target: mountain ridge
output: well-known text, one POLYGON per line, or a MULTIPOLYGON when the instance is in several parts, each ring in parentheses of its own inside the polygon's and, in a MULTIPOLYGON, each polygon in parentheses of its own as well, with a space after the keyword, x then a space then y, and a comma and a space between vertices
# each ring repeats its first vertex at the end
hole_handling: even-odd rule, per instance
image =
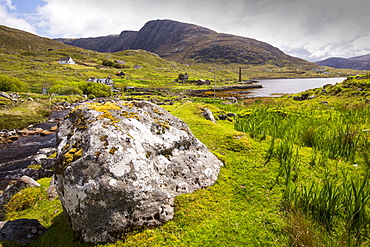
POLYGON ((321 66, 325 66, 342 69, 346 69, 365 70, 370 70, 370 54, 359 56, 349 58, 335 57, 331 57, 320 61, 314 62, 317 64, 321 66))
POLYGON ((86 49, 102 52, 115 52, 130 49, 143 49, 155 53, 168 60, 183 63, 190 63, 194 62, 207 63, 217 63, 228 64, 232 63, 256 65, 271 64, 281 67, 288 66, 298 66, 315 67, 316 65, 305 60, 288 55, 277 48, 267 43, 250 38, 243 37, 230 34, 218 33, 210 29, 201 26, 170 20, 155 20, 147 22, 139 31, 124 31, 117 35, 112 35, 93 38, 65 39, 55 39, 66 44, 80 47, 86 49))

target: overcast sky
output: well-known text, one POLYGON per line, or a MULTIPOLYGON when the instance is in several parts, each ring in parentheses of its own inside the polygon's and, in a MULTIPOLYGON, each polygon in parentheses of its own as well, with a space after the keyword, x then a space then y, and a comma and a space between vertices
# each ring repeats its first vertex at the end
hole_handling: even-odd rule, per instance
POLYGON ((0 0, 0 24, 6 26, 28 31, 41 36, 50 38, 63 37, 93 37, 119 33, 125 30, 133 30, 138 31, 148 20, 168 19, 195 24, 212 29, 217 32, 232 34, 255 39, 266 42, 284 51, 285 53, 311 61, 316 61, 329 57, 349 57, 370 54, 370 0, 364 0, 23 0, 0 0))

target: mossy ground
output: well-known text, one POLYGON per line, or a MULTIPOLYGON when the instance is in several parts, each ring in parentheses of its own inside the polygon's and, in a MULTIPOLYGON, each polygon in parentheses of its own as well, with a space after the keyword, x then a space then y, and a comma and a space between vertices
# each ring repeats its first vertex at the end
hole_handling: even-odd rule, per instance
MULTIPOLYGON (((333 215, 330 231, 310 214, 297 209, 292 211, 288 210, 286 197, 288 190, 292 184, 297 187, 308 186, 314 181, 320 186, 327 181, 336 181, 345 184, 343 174, 348 174, 348 181, 355 177, 364 178, 369 164, 365 162, 367 157, 356 154, 347 158, 343 154, 330 158, 325 152, 303 143, 293 137, 285 148, 283 144, 287 142, 284 136, 278 136, 276 131, 260 133, 267 121, 280 119, 275 125, 286 123, 287 136, 295 136, 287 130, 301 127, 293 125, 292 119, 300 124, 299 117, 310 116, 318 121, 328 119, 319 129, 335 120, 339 123, 365 130, 370 129, 370 123, 364 113, 368 109, 366 98, 360 96, 348 98, 348 94, 333 96, 330 91, 310 100, 294 102, 292 97, 284 97, 276 99, 252 99, 230 105, 224 104, 218 99, 203 99, 195 98, 171 105, 164 106, 169 112, 185 121, 195 136, 199 139, 216 155, 224 162, 225 166, 221 168, 219 178, 214 185, 191 194, 178 196, 175 202, 175 215, 173 219, 160 227, 127 234, 125 240, 99 246, 367 246, 369 236, 365 231, 355 236, 348 233, 345 215, 347 211, 342 208, 333 215), (230 121, 220 119, 215 123, 205 120, 201 113, 203 108, 208 108, 216 115, 232 112, 238 115, 230 121), (259 124, 255 132, 240 132, 235 129, 239 117, 251 120, 255 118, 259 124), (289 174, 282 170, 287 163, 292 165, 289 174), (276 135, 276 146, 271 146, 276 135), (290 158, 284 160, 285 155, 290 154, 290 158), (264 114, 258 121, 259 114, 264 114)), ((22 209, 9 207, 7 220, 19 218, 37 218, 48 228, 48 233, 40 239, 31 244, 31 246, 90 246, 74 240, 72 232, 58 200, 49 202, 45 200, 45 189, 49 180, 44 178, 41 189, 27 189, 14 198, 25 198, 19 205, 27 204, 22 209)), ((370 222, 368 216, 365 216, 366 224, 370 222)), ((362 84, 367 83, 368 79, 363 79, 362 84)), ((364 208, 368 211, 368 203, 364 208)))
MULTIPOLYGON (((259 144, 248 138, 246 134, 233 130, 231 123, 213 123, 204 119, 200 113, 202 108, 207 107, 217 113, 217 108, 199 103, 186 103, 167 107, 173 114, 178 116, 188 123, 193 133, 213 151, 225 164, 215 185, 198 191, 192 194, 179 196, 176 200, 176 212, 173 220, 156 229, 146 230, 129 234, 125 241, 104 245, 106 246, 221 246, 231 244, 235 246, 269 246, 286 242, 282 229, 282 219, 279 215, 280 190, 270 190, 271 182, 274 177, 274 170, 263 166, 263 158, 260 154, 259 144)), ((46 202, 42 200, 45 196, 40 194, 42 203, 36 204, 30 209, 9 213, 6 219, 10 220, 21 217, 28 217, 40 219, 45 226, 49 228, 47 235, 30 245, 39 246, 86 246, 73 240, 73 236, 58 200, 51 202, 46 202), (50 204, 48 209, 43 208, 45 204, 50 204), (65 228, 63 234, 59 228, 65 228), (50 208, 54 209, 52 213, 50 208), (46 216, 47 220, 43 220, 46 216)), ((40 189, 27 189, 39 193, 40 189)))

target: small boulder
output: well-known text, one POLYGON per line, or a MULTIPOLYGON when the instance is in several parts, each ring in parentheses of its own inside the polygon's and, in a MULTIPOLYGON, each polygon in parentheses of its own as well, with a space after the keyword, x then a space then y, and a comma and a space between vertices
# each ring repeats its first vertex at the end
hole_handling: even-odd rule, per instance
POLYGON ((207 108, 203 108, 202 110, 203 112, 201 113, 206 119, 211 121, 215 123, 216 123, 216 121, 214 117, 212 112, 207 108))
POLYGON ((5 222, 0 230, 0 241, 7 241, 14 242, 22 244, 27 244, 41 236, 46 232, 46 228, 40 224, 38 220, 34 219, 17 219, 17 220, 5 222))
POLYGON ((2 206, 6 204, 14 195, 24 188, 29 187, 40 187, 40 184, 30 177, 26 176, 22 176, 21 178, 14 183, 7 186, 3 194, 0 195, 0 206, 2 206))
POLYGON ((55 180, 54 176, 53 176, 50 182, 49 188, 47 190, 48 200, 50 201, 55 199, 58 195, 57 193, 55 180))

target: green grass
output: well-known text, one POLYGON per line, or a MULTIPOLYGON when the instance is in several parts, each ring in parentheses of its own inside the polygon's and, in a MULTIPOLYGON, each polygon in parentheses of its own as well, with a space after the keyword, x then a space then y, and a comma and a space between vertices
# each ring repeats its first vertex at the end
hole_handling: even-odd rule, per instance
MULTIPOLYGON (((369 167, 369 137, 366 130, 370 129, 369 108, 364 98, 352 97, 350 101, 342 95, 328 96, 321 95, 315 99, 297 102, 291 97, 284 97, 277 99, 261 99, 247 100, 231 105, 224 105, 220 99, 207 99, 195 98, 163 107, 186 122, 195 136, 203 142, 216 155, 224 162, 225 166, 221 168, 219 178, 214 185, 191 194, 178 196, 175 202, 175 215, 173 219, 160 227, 131 233, 126 236, 125 240, 99 246, 367 246, 369 242, 368 226, 370 222, 369 207, 368 171, 369 167), (203 108, 208 108, 216 115, 232 112, 238 115, 231 122, 219 120, 215 123, 205 120, 201 114, 203 108), (324 99, 329 105, 321 103, 324 99)), ((39 219, 48 229, 48 233, 40 239, 31 244, 31 246, 90 246, 74 240, 72 232, 59 201, 45 201, 45 190, 48 180, 41 180, 43 189, 32 188, 22 191, 8 207, 7 220, 26 217, 39 219)))
POLYGON ((35 124, 44 122, 49 114, 50 116, 50 105, 47 101, 43 100, 37 100, 33 101, 28 101, 21 103, 10 103, 0 108, 0 129, 21 129, 26 127, 31 124, 35 124))
MULTIPOLYGON (((282 191, 269 189, 275 175, 274 170, 263 167, 263 156, 258 156, 259 150, 254 149, 252 144, 245 134, 234 130, 230 124, 214 124, 204 119, 200 114, 201 108, 206 107, 216 111, 212 105, 206 105, 199 103, 188 103, 183 105, 179 104, 167 107, 172 113, 184 119, 189 125, 194 134, 199 138, 218 156, 225 162, 225 166, 221 170, 219 179, 215 185, 206 189, 200 190, 192 194, 183 195, 176 198, 176 212, 173 220, 156 229, 146 230, 129 234, 124 242, 105 245, 113 246, 221 246, 230 244, 236 246, 254 246, 258 245, 269 246, 278 244, 284 246, 285 238, 282 232, 282 219, 279 215, 279 205, 282 191), (209 131, 210 127, 216 131, 209 131)), ((72 233, 65 218, 61 213, 62 209, 58 201, 46 202, 49 206, 45 209, 42 203, 35 205, 30 209, 19 211, 14 210, 8 214, 8 219, 14 219, 18 217, 28 217, 42 219, 46 217, 42 222, 49 228, 48 233, 30 246, 86 246, 74 241, 72 233)), ((34 192, 44 199, 40 189, 27 189, 34 192)))
MULTIPOLYGON (((279 135, 278 130, 267 130, 262 139, 258 132, 253 139, 250 132, 243 133, 234 129, 234 124, 228 121, 220 121, 213 123, 204 119, 201 115, 201 108, 209 108, 215 115, 230 112, 245 114, 246 107, 252 112, 255 107, 260 108, 262 103, 246 106, 239 105, 220 107, 216 101, 198 99, 195 103, 180 103, 164 107, 172 113, 187 122, 192 132, 215 154, 225 163, 215 185, 192 194, 177 196, 174 219, 155 229, 150 229, 128 234, 125 240, 101 246, 272 246, 291 246, 295 243, 306 243, 311 242, 312 246, 324 245, 338 246, 345 241, 344 247, 349 245, 350 236, 344 241, 350 227, 359 239, 355 244, 366 243, 366 236, 358 218, 358 207, 367 207, 367 196, 359 197, 365 188, 360 180, 351 179, 363 175, 367 165, 359 162, 357 168, 344 160, 326 157, 325 162, 312 164, 312 156, 316 151, 311 147, 301 146, 302 141, 290 141, 279 135), (350 175, 345 179, 341 176, 342 172, 350 175), (310 234, 301 234, 309 228, 310 234), (344 204, 345 201, 351 201, 355 204, 344 204), (273 153, 266 164, 270 151, 273 153), (276 143, 271 147, 272 140, 276 143), (301 224, 297 225, 298 220, 301 224)), ((25 217, 38 218, 49 229, 47 234, 30 246, 88 246, 73 239, 73 234, 63 213, 59 201, 45 202, 43 189, 27 189, 25 193, 38 195, 40 199, 34 200, 26 199, 33 207, 20 210, 11 209, 6 219, 25 217)), ((280 111, 264 109, 266 120, 274 123, 276 115, 288 119, 290 114, 285 115, 280 112, 294 111, 287 101, 285 108, 280 111), (266 117, 271 113, 271 120, 266 117)), ((298 112, 306 107, 293 109, 298 112)), ((22 194, 19 198, 30 198, 22 194)), ((17 203, 18 208, 25 203, 17 203)), ((288 132, 287 137, 293 137, 288 132)), ((363 214, 367 216, 366 209, 363 214)), ((361 123, 365 126, 369 123, 361 123)), ((241 119, 237 118, 235 123, 241 119)), ((269 103, 264 107, 269 107, 269 103)))

